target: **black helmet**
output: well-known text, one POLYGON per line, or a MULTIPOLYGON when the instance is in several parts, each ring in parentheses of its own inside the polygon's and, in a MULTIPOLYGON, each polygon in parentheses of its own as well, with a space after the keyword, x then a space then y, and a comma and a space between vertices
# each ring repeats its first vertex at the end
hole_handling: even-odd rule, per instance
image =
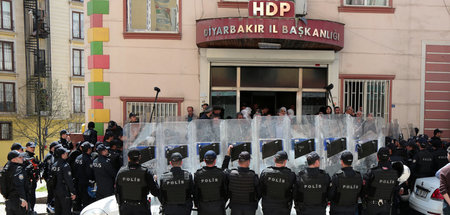
POLYGON ((83 153, 84 151, 84 153, 88 151, 90 149, 94 147, 92 144, 86 141, 87 142, 85 142, 81 144, 81 149, 83 153))
POLYGON ((60 147, 55 150, 55 155, 58 159, 59 158, 65 153, 69 153, 69 149, 68 151, 67 149, 63 147, 60 147))

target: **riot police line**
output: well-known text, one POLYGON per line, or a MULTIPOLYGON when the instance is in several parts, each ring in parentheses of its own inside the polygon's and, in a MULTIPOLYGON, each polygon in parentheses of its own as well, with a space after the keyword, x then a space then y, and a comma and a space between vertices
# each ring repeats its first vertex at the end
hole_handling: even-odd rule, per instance
MULTIPOLYGON (((124 167, 120 170, 117 179, 124 174, 126 185, 124 189, 119 189, 113 190, 117 169, 110 154, 118 156, 114 138, 109 149, 104 145, 100 144, 95 147, 89 143, 84 143, 69 152, 67 148, 57 143, 49 148, 54 151, 50 167, 53 178, 46 178, 47 184, 53 184, 54 207, 58 214, 66 214, 81 209, 95 200, 111 195, 115 192, 122 214, 141 214, 130 209, 140 206, 149 212, 147 197, 148 190, 158 197, 163 206, 162 211, 166 214, 190 214, 192 203, 200 210, 210 211, 208 208, 224 209, 228 200, 233 214, 254 214, 258 201, 262 197, 263 211, 271 211, 270 204, 275 205, 274 210, 292 207, 292 201, 297 198, 295 205, 299 214, 320 213, 328 201, 340 203, 340 194, 349 195, 346 190, 353 190, 352 194, 363 197, 366 207, 375 212, 389 210, 392 200, 386 196, 389 186, 397 188, 399 172, 384 174, 383 169, 392 170, 389 162, 379 162, 377 166, 377 150, 384 146, 385 136, 398 137, 399 132, 391 129, 399 127, 386 124, 383 118, 364 119, 342 116, 305 116, 296 118, 282 117, 257 117, 252 120, 197 120, 190 122, 170 122, 130 124, 124 127, 123 147, 124 167), (374 188, 369 186, 365 191, 356 183, 362 175, 368 174, 368 181, 378 177, 377 168, 387 178, 378 181, 374 188), (341 189, 332 189, 330 175, 335 175, 338 184, 342 177, 349 177, 355 184, 343 184, 341 189), (293 186, 300 181, 314 183, 319 180, 325 184, 307 184, 297 193, 307 193, 303 199, 301 194, 294 195, 293 186), (295 181, 271 176, 282 173, 294 174, 295 181), (285 187, 261 186, 263 180, 267 180, 267 184, 283 182, 285 187), (351 156, 352 169, 340 162, 351 156), (207 193, 199 191, 198 185, 205 181, 207 193), (292 195, 277 191, 286 189, 291 186, 292 195), (222 168, 214 168, 215 162, 223 160, 222 168), (214 172, 216 178, 202 178, 202 171, 207 177, 214 172), (311 198, 310 194, 322 193, 316 198, 311 198), (157 184, 152 175, 157 175, 160 180, 157 184), (93 147, 98 157, 93 161, 93 147), (272 204, 268 199, 282 200, 272 204), (223 184, 220 189, 212 189, 218 184, 223 184), (97 192, 92 192, 96 180, 97 192), (73 184, 69 183, 69 178, 76 179, 73 184), (212 156, 215 161, 207 165, 212 156), (135 195, 146 190, 145 195, 135 195), (141 185, 146 189, 135 189, 141 185), (318 208, 313 207, 321 200, 318 208), (339 196, 330 194, 339 192, 339 196), (230 144, 233 149, 228 152, 230 144), (283 163, 280 167, 280 156, 283 163), (369 171, 374 165, 375 169, 369 171)), ((354 210, 355 202, 344 203, 342 211, 354 210)), ((332 214, 339 214, 339 207, 333 207, 332 214)), ((385 149, 381 156, 386 156, 385 149)))

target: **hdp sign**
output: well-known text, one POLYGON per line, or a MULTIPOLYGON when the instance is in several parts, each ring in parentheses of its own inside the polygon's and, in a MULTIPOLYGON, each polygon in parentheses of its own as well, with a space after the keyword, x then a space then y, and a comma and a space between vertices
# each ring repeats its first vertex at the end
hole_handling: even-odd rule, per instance
POLYGON ((293 2, 289 1, 250 1, 249 4, 249 16, 275 17, 295 17, 295 6, 293 2))

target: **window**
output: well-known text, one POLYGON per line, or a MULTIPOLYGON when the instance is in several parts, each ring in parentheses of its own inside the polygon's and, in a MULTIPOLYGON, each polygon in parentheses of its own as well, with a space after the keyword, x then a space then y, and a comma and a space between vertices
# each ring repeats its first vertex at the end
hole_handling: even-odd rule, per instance
POLYGON ((84 2, 84 0, 73 0, 71 1, 80 2, 84 2))
POLYGON ((7 30, 12 30, 12 1, 10 0, 0 0, 1 4, 1 18, 0 29, 7 30))
POLYGON ((13 42, 10 42, 0 41, 0 71, 5 71, 12 72, 14 69, 14 59, 13 42))
POLYGON ((72 38, 75 39, 83 39, 84 37, 84 17, 82 12, 72 12, 72 38))
POLYGON ((345 4, 343 5, 350 6, 389 6, 389 0, 344 0, 345 4))
MULTIPOLYGON (((138 117, 140 122, 149 122, 150 118, 150 114, 153 107, 154 102, 126 102, 126 116, 128 116, 130 112, 131 113, 135 113, 138 117)), ((165 117, 178 116, 178 103, 176 102, 157 102, 154 111, 153 115, 153 119, 155 119, 159 117, 165 117)))
POLYGON ((0 112, 14 112, 15 110, 15 84, 13 83, 0 82, 0 112))
POLYGON ((72 58, 72 64, 73 76, 84 76, 84 66, 83 68, 84 62, 84 50, 78 49, 73 49, 72 58))
POLYGON ((384 117, 385 119, 389 119, 390 80, 369 80, 345 79, 343 88, 344 96, 344 108, 351 105, 355 112, 362 111, 364 116, 371 114, 376 117, 384 117))
POLYGON ((82 128, 82 124, 84 123, 70 122, 68 124, 68 131, 71 133, 81 133, 82 128))
POLYGON ((73 101, 74 113, 83 113, 85 112, 84 103, 84 87, 82 86, 74 86, 73 89, 73 101))
POLYGON ((12 123, 10 122, 0 122, 0 140, 12 140, 12 123))
POLYGON ((179 0, 127 0, 127 9, 128 7, 127 16, 127 32, 135 32, 158 33, 179 33, 179 0))

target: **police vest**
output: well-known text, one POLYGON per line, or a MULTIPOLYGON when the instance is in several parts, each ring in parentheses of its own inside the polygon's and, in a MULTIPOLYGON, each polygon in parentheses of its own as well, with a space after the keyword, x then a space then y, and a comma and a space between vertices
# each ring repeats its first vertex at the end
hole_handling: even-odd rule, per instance
POLYGON ((302 171, 299 173, 299 177, 302 183, 302 185, 298 188, 300 192, 300 198, 304 205, 309 206, 307 205, 315 206, 325 204, 326 200, 327 193, 327 189, 329 185, 329 178, 327 174, 323 170, 319 170, 319 174, 312 175, 307 173, 306 171, 302 171))
POLYGON ((431 176, 432 174, 433 161, 433 157, 431 153, 427 151, 423 150, 419 152, 418 156, 418 160, 416 160, 418 169, 417 170, 416 174, 418 177, 431 176))
POLYGON ((378 200, 380 199, 385 200, 389 200, 391 199, 391 195, 396 184, 396 182, 398 178, 398 173, 394 170, 392 169, 384 170, 380 168, 376 168, 372 170, 374 175, 374 179, 369 189, 369 199, 373 199, 378 200))
POLYGON ((229 175, 229 186, 230 202, 235 204, 239 204, 252 203, 256 202, 255 183, 254 185, 255 176, 255 172, 251 170, 244 172, 240 172, 236 169, 232 169, 229 175))
POLYGON ((142 201, 146 200, 147 195, 149 191, 146 179, 147 169, 141 167, 136 169, 129 169, 119 173, 117 177, 117 184, 121 201, 142 201))
POLYGON ((224 200, 225 196, 224 186, 223 188, 224 175, 223 171, 218 168, 216 168, 209 170, 203 169, 198 170, 196 176, 195 174, 197 186, 199 190, 199 197, 200 201, 204 202, 224 200))
POLYGON ((346 173, 342 171, 337 173, 338 177, 337 197, 336 198, 336 205, 341 206, 348 206, 357 204, 357 200, 360 192, 362 188, 362 178, 360 173, 356 171, 354 176, 348 176, 344 174, 346 173))
POLYGON ((190 182, 190 176, 189 172, 183 170, 183 171, 178 173, 168 172, 164 173, 161 177, 162 182, 161 183, 161 190, 165 200, 167 204, 185 204, 188 198, 187 193, 188 188, 189 190, 190 182))
POLYGON ((279 169, 275 169, 270 167, 264 171, 264 178, 260 178, 265 184, 265 189, 263 190, 263 194, 264 196, 274 200, 285 201, 287 201, 291 199, 291 190, 290 190, 292 186, 289 176, 290 170, 286 168, 286 171, 282 171, 279 169))

